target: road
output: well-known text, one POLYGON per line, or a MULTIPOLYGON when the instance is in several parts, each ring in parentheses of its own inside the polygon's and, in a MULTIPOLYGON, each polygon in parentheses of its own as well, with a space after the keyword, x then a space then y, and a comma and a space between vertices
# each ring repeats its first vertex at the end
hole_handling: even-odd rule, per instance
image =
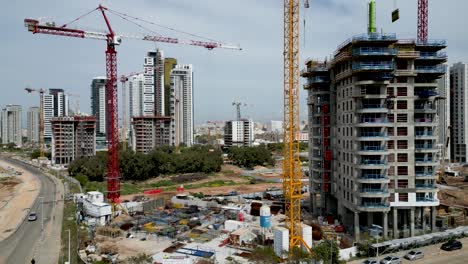
MULTIPOLYGON (((468 263, 468 238, 459 239, 463 244, 463 248, 460 250, 456 250, 447 252, 440 249, 441 244, 438 244, 420 248, 420 249, 425 255, 423 259, 418 260, 414 261, 410 261, 403 259, 402 263, 404 264, 408 263, 421 264, 437 264, 441 263, 446 264, 463 264, 468 263)), ((402 258, 409 250, 403 251, 393 254, 389 254, 379 257, 381 260, 384 256, 391 255, 396 255, 402 258)), ((363 260, 359 260, 350 262, 352 264, 360 264, 363 260)))
POLYGON ((37 176, 41 183, 41 188, 38 197, 35 201, 31 210, 37 211, 38 217, 37 221, 30 222, 25 219, 11 236, 1 242, 0 243, 0 264, 6 263, 7 264, 30 263, 31 260, 39 243, 35 243, 41 241, 41 217, 44 217, 44 228, 52 218, 51 214, 52 214, 55 202, 54 200, 56 189, 56 184, 39 170, 31 166, 28 166, 18 161, 1 157, 6 161, 12 164, 30 172, 34 175, 37 176), (43 212, 43 216, 41 213, 41 200, 39 197, 44 197, 43 212))

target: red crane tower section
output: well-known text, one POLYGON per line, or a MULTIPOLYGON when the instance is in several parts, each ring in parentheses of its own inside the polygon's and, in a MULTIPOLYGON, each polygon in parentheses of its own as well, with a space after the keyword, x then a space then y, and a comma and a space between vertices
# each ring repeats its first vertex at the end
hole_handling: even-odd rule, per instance
POLYGON ((428 0, 418 0, 418 41, 422 42, 426 42, 428 37, 428 0))
MULTIPOLYGON (((86 14, 75 19, 70 24, 95 11, 99 10, 103 17, 107 27, 108 33, 98 32, 94 32, 76 29, 67 28, 68 23, 58 28, 54 23, 41 23, 37 20, 33 19, 24 19, 25 25, 33 34, 46 34, 80 38, 87 38, 105 40, 107 44, 106 55, 106 76, 107 80, 105 89, 107 98, 106 110, 107 118, 106 130, 108 149, 107 174, 107 198, 110 203, 117 204, 120 202, 120 189, 119 152, 118 124, 117 79, 117 53, 115 47, 121 43, 122 37, 127 38, 134 38, 147 41, 189 45, 203 47, 211 50, 215 48, 221 48, 241 50, 240 46, 232 45, 228 45, 213 41, 205 41, 191 40, 185 41, 180 39, 168 37, 147 35, 138 37, 134 36, 125 36, 115 33, 110 24, 106 11, 116 15, 126 20, 132 19, 149 23, 154 24, 150 22, 115 11, 101 5, 86 14)), ((132 22, 136 24, 141 27, 137 22, 132 22)))

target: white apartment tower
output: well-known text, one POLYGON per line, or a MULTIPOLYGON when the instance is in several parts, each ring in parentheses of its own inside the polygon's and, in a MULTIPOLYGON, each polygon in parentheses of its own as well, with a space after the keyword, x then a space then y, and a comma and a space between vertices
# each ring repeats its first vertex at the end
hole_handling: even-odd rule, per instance
POLYGON ((93 78, 91 86, 91 112, 94 117, 96 117, 96 134, 100 136, 106 135, 106 78, 107 77, 102 76, 93 78))
POLYGON ((28 142, 31 143, 39 143, 39 139, 40 127, 39 128, 40 122, 40 108, 38 107, 31 107, 28 109, 27 116, 27 134, 28 142))
POLYGON ((143 102, 142 100, 143 114, 145 116, 160 116, 164 115, 164 53, 159 49, 155 51, 148 51, 146 56, 144 60, 143 87, 143 102))
POLYGON ((18 148, 22 146, 21 120, 22 114, 22 109, 20 105, 8 105, 2 109, 0 122, 1 130, 1 144, 15 143, 18 148))
POLYGON ((451 161, 464 163, 467 162, 468 144, 467 146, 468 134, 468 130, 466 126, 468 122, 468 64, 466 63, 458 62, 451 66, 450 71, 450 79, 451 101, 450 109, 451 133, 451 161))
POLYGON ((239 120, 235 120, 227 121, 225 125, 224 142, 226 147, 245 147, 252 146, 254 139, 254 132, 253 134, 254 126, 254 121, 247 119, 243 119, 239 120))
POLYGON ((438 81, 438 90, 440 98, 437 102, 437 114, 439 123, 438 128, 439 146, 441 159, 444 156, 446 160, 450 160, 450 143, 447 147, 445 145, 450 132, 449 128, 450 124, 450 105, 451 101, 450 90, 450 75, 448 71, 446 74, 441 77, 438 81))
POLYGON ((129 112, 130 118, 137 116, 143 116, 143 88, 144 76, 143 74, 139 74, 137 75, 131 76, 128 81, 129 85, 129 112))
POLYGON ((43 102, 44 134, 44 139, 45 143, 49 143, 52 141, 51 118, 56 117, 68 116, 69 112, 69 104, 68 95, 66 95, 63 89, 52 88, 47 91, 49 92, 44 94, 43 102))
POLYGON ((193 100, 193 68, 191 64, 186 64, 184 65, 175 65, 174 69, 172 69, 171 76, 171 115, 175 121, 175 145, 185 144, 187 146, 191 146, 193 143, 193 129, 194 125, 193 113, 194 109, 193 100))

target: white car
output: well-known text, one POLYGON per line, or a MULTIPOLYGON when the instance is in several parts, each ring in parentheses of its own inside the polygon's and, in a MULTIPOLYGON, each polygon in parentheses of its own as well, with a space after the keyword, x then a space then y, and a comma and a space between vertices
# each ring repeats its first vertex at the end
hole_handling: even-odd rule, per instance
POLYGON ((399 264, 401 263, 401 259, 399 257, 395 256, 388 256, 386 257, 381 260, 380 259, 380 264, 399 264))
POLYGON ((368 259, 364 261, 360 264, 378 264, 378 261, 373 259, 368 259))
POLYGON ((415 260, 420 259, 424 257, 424 255, 422 251, 414 250, 413 250, 409 252, 404 256, 404 258, 412 261, 413 260, 415 260))
POLYGON ((37 220, 37 216, 36 212, 33 211, 29 213, 28 217, 28 221, 35 221, 37 220))

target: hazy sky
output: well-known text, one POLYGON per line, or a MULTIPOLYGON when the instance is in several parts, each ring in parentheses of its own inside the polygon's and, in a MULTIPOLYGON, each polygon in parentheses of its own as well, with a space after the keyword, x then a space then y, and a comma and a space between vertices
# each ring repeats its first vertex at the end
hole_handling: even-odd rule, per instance
MULTIPOLYGON (((24 87, 65 88, 68 92, 80 95, 80 107, 82 111, 90 113, 90 84, 93 77, 105 74, 105 41, 72 38, 37 34, 33 36, 23 25, 23 18, 43 18, 54 21, 59 25, 66 23, 96 7, 100 2, 112 9, 185 31, 229 43, 239 43, 244 51, 235 51, 219 49, 211 51, 196 47, 157 43, 167 57, 176 57, 180 63, 193 63, 195 79, 194 97, 195 107, 195 123, 201 123, 210 120, 222 120, 235 118, 235 111, 230 102, 240 100, 250 105, 243 109, 243 115, 258 120, 282 119, 283 0, 121 0, 109 1, 83 0, 77 1, 29 0, 3 1, 0 13, 1 38, 0 47, 0 68, 2 83, 1 87, 0 106, 7 104, 22 104, 25 113, 28 106, 37 105, 38 96, 25 93, 24 87)), ((305 59, 309 57, 323 59, 333 53, 337 45, 353 35, 365 32, 367 27, 366 12, 366 0, 310 0, 310 9, 301 9, 301 19, 306 19, 306 27, 301 29, 301 68, 305 59)), ((430 0, 429 38, 448 40, 449 62, 468 61, 468 20, 465 15, 468 5, 467 0, 430 0)), ((417 0, 396 0, 397 5, 400 9, 400 20, 392 24, 390 19, 394 0, 377 0, 377 24, 380 31, 396 33, 399 38, 416 38, 417 0)), ((142 70, 143 58, 147 50, 155 48, 155 43, 125 39, 118 49, 118 75, 142 70)), ((105 31, 105 25, 101 16, 96 12, 70 26, 95 31, 105 31)), ((110 19, 115 31, 123 33, 144 33, 140 28, 111 14, 110 19)), ((190 38, 155 26, 149 26, 152 30, 167 36, 190 38)), ((301 96, 301 116, 306 117, 305 95, 304 91, 301 96)), ((70 106, 75 107, 75 99, 71 98, 70 106)))

